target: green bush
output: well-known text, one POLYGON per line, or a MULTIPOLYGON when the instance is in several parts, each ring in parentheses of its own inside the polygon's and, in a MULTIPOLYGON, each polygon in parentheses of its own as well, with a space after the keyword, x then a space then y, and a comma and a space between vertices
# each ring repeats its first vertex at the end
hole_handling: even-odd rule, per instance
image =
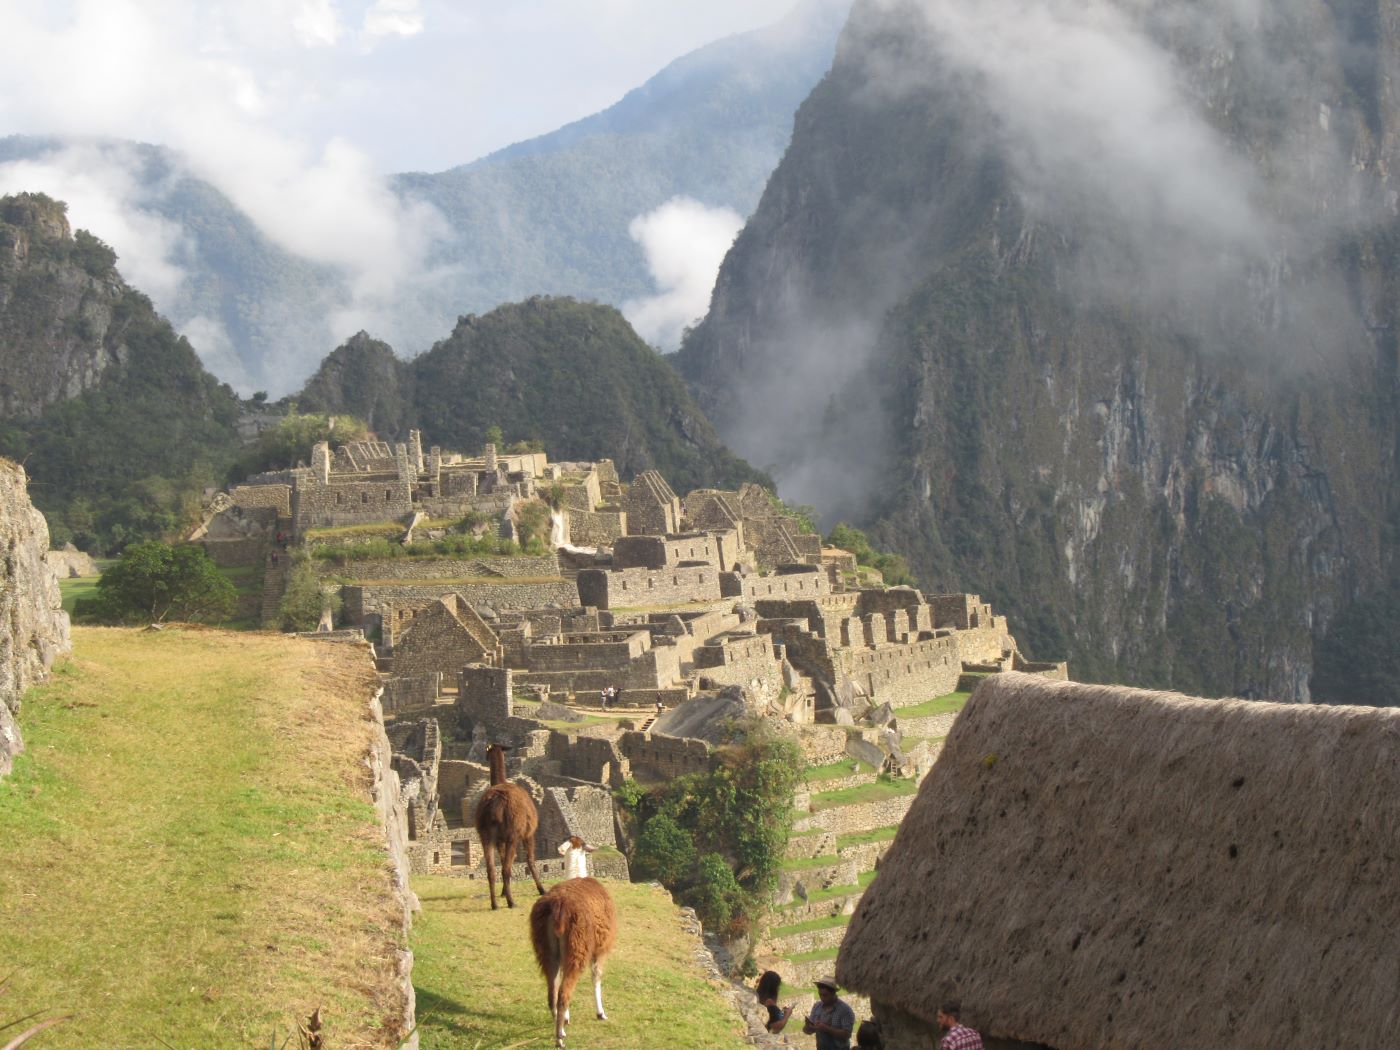
POLYGON ((854 555, 858 565, 876 569, 881 575, 885 583, 891 585, 914 584, 915 580, 904 558, 899 555, 875 550, 863 532, 845 523, 838 523, 826 539, 827 544, 847 551, 854 555))
POLYGON ((322 594, 322 579, 316 574, 312 561, 304 555, 299 554, 294 557, 293 565, 288 575, 287 585, 278 608, 279 625, 286 631, 310 631, 318 627, 323 609, 328 606, 333 614, 340 611, 342 600, 338 589, 322 594))
POLYGON ((791 829, 793 796, 804 766, 795 744, 777 735, 762 720, 739 721, 732 728, 731 742, 713 752, 710 770, 673 780, 649 791, 630 781, 617 792, 617 800, 638 830, 632 861, 638 876, 658 879, 682 901, 695 909, 708 928, 729 933, 742 933, 755 927, 774 890, 791 829))
POLYGON ((75 620, 105 623, 161 622, 169 619, 211 622, 228 619, 236 602, 236 590, 202 548, 192 545, 173 546, 158 541, 129 544, 118 562, 106 570, 98 581, 96 597, 78 600, 74 610, 75 620))

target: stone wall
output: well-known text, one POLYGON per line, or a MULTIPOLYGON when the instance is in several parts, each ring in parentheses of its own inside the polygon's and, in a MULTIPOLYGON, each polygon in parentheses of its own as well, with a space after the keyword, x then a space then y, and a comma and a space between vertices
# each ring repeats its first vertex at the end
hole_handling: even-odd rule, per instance
POLYGON ((291 513, 291 486, 286 484, 260 484, 256 485, 243 484, 234 487, 229 494, 235 505, 242 508, 273 508, 279 516, 289 517, 291 513))
POLYGON ((797 600, 831 594, 830 579, 825 573, 818 571, 787 573, 770 573, 762 576, 752 575, 726 574, 726 595, 738 597, 747 602, 756 602, 762 600, 797 600))
POLYGON ((381 701, 385 715, 392 715, 404 710, 432 705, 441 692, 442 674, 434 672, 418 675, 392 677, 385 681, 381 701))
MULTIPOLYGON (((392 767, 392 754, 384 726, 384 714, 377 695, 369 700, 370 715, 375 725, 367 761, 371 776, 370 792, 371 800, 383 831, 388 856, 395 903, 400 910, 404 944, 407 943, 413 912, 419 910, 419 903, 409 884, 411 865, 407 815, 398 778, 392 767)), ((402 1004, 398 1020, 400 1033, 412 1033, 401 1045, 401 1050, 417 1050, 419 1043, 416 1027, 416 999, 412 979, 413 955, 411 949, 405 948, 399 951, 396 997, 402 1004)))
POLYGON ((377 523, 402 519, 406 521, 415 509, 411 496, 411 483, 407 475, 386 473, 366 475, 335 476, 329 483, 321 483, 309 470, 304 478, 299 480, 292 497, 292 514, 297 532, 313 527, 319 527, 377 523))
POLYGON ((17 721, 22 693, 45 675, 58 655, 71 649, 68 615, 62 611, 57 579, 45 561, 50 539, 45 518, 32 506, 27 493, 27 478, 22 467, 0 459, 0 576, 0 777, 8 773, 23 744, 17 721))
POLYGON ((660 570, 640 568, 614 569, 583 569, 577 577, 578 599, 583 605, 606 609, 617 607, 674 605, 720 600, 721 594, 718 569, 709 565, 697 567, 677 567, 660 570))
MULTIPOLYGON (((887 645, 877 648, 863 648, 838 652, 835 659, 842 673, 865 689, 867 697, 876 702, 889 702, 896 707, 914 705, 955 690, 962 671, 962 652, 958 634, 902 645, 887 645)), ((877 615, 867 620, 878 620, 877 615)))
POLYGON ((680 776, 706 771, 709 765, 709 746, 702 740, 672 737, 635 731, 623 733, 619 741, 619 749, 630 763, 634 777, 640 780, 653 782, 670 780, 680 776))
POLYGON ((460 594, 470 604, 478 608, 485 606, 497 611, 541 608, 550 605, 574 606, 578 604, 578 593, 572 581, 562 579, 548 582, 513 583, 505 580, 479 581, 459 581, 447 583, 350 583, 342 589, 344 619, 359 626, 368 617, 380 618, 388 607, 422 607, 443 596, 454 593, 460 594))
POLYGON ((625 513, 617 511, 591 511, 569 510, 567 514, 570 539, 572 544, 581 547, 610 547, 618 539, 626 534, 627 522, 625 513))
POLYGON ((895 826, 902 822, 914 799, 915 795, 905 795, 878 801, 836 807, 801 816, 794 822, 793 831, 798 832, 817 830, 828 831, 838 834, 865 831, 872 828, 895 826))
POLYGON ((579 785, 567 787, 546 787, 544 802, 540 809, 540 825, 538 837, 543 855, 552 858, 557 856, 557 846, 573 835, 578 835, 590 846, 617 846, 616 839, 613 800, 609 790, 595 785, 579 785))
POLYGON ((719 567, 720 549, 716 539, 705 532, 670 536, 629 536, 618 539, 613 547, 613 568, 645 568, 654 570, 699 562, 719 567))
POLYGON ((558 558, 551 554, 547 556, 479 556, 456 558, 401 558, 354 561, 342 566, 331 560, 318 560, 317 564, 322 574, 347 577, 352 580, 392 581, 442 581, 465 580, 483 581, 494 578, 548 580, 560 578, 558 558))

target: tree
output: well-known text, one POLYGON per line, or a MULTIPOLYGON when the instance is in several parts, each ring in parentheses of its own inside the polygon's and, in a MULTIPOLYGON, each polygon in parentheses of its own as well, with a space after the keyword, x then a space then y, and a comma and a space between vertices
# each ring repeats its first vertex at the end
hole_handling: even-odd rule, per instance
POLYGON ((256 473, 293 467, 299 462, 309 462, 313 446, 323 441, 341 444, 365 439, 370 432, 364 422, 349 415, 303 414, 293 409, 275 425, 261 432, 248 450, 241 455, 230 470, 230 479, 237 481, 256 473))
POLYGON ((640 828, 632 862, 640 876, 658 879, 685 903, 693 907, 709 928, 736 934, 754 927, 775 887, 791 828, 793 796, 801 774, 802 760, 796 745, 778 734, 762 719, 747 719, 732 725, 730 742, 714 752, 708 772, 679 777, 647 793, 629 781, 616 797, 640 828))
POLYGON ((318 628, 323 610, 327 608, 334 614, 339 612, 342 602, 338 589, 323 592, 321 579, 316 573, 311 559, 299 552, 294 558, 285 590, 278 609, 279 624, 285 631, 309 631, 318 628))
POLYGON ((202 548, 194 545, 171 546, 158 540, 128 545, 118 563, 107 570, 98 581, 96 597, 80 601, 75 609, 77 617, 108 623, 160 622, 170 619, 197 621, 216 621, 229 618, 236 599, 236 590, 202 548))

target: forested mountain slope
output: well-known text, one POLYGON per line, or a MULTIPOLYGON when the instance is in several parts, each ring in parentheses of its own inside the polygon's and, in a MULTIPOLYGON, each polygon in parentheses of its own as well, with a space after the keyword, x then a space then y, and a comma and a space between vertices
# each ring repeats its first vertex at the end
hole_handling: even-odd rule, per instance
MULTIPOLYGON (((859 0, 839 44, 835 67, 799 110, 792 145, 722 269, 709 316, 681 350, 680 366, 731 448, 774 468, 785 495, 866 524, 876 539, 906 554, 927 588, 977 590, 1011 615, 1036 654, 1070 657, 1078 676, 1177 686, 1189 692, 1307 698, 1317 642, 1343 648, 1343 670, 1373 656, 1331 629, 1393 573, 1397 448, 1395 163, 1400 106, 1393 92, 1400 14, 1393 0, 1289 0, 1283 4, 1169 3, 859 0)), ((1400 695, 1346 696, 1352 678, 1330 672, 1313 685, 1329 698, 1378 703, 1400 695)))
POLYGON ((39 194, 0 198, 0 453, 23 463, 31 479, 30 498, 46 516, 56 543, 74 539, 88 549, 116 546, 127 539, 177 528, 203 486, 217 482, 236 449, 239 401, 230 388, 206 372, 189 343, 177 335, 144 295, 128 286, 117 273, 112 249, 84 231, 71 234, 63 205, 39 194))
POLYGON ((567 299, 539 297, 460 320, 451 335, 412 361, 399 361, 387 344, 360 333, 330 355, 295 400, 300 410, 349 413, 365 420, 385 439, 405 439, 410 427, 422 428, 425 440, 449 450, 477 450, 496 426, 507 442, 540 440, 553 459, 613 459, 624 478, 646 469, 658 468, 678 491, 705 486, 731 486, 764 477, 725 448, 673 369, 638 338, 616 308, 567 299))

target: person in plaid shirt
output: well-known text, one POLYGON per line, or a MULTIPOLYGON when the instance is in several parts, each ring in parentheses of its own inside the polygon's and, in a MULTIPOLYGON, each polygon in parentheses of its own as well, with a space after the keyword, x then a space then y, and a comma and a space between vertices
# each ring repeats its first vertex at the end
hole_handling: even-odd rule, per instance
POLYGON ((959 1022, 961 1010, 960 1002, 955 999, 944 1002, 937 1014, 937 1021, 940 1027, 948 1031, 939 1044, 939 1050, 983 1050, 983 1043, 981 1037, 975 1030, 962 1026, 959 1022))

